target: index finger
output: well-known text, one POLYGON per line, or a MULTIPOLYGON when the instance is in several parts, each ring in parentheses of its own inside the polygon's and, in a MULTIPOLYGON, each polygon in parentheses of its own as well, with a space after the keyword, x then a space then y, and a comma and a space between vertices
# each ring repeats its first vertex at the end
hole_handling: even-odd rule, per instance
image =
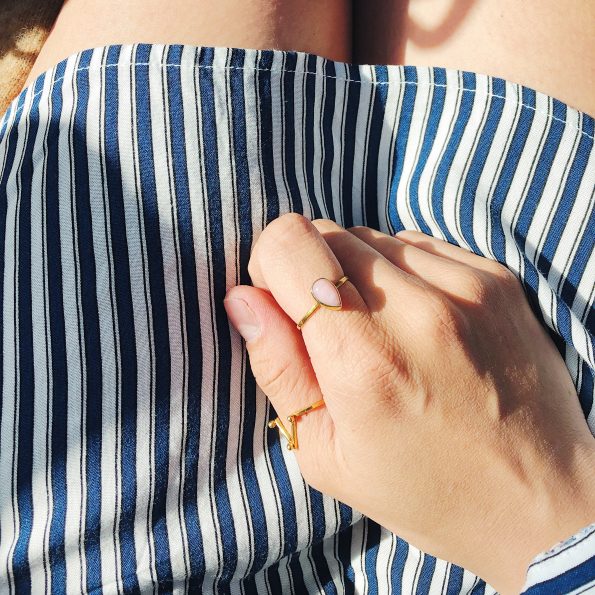
MULTIPOLYGON (((344 276, 344 272, 337 258, 313 224, 306 218, 298 214, 290 213, 279 218, 269 224, 261 234, 253 250, 248 267, 249 272, 254 286, 270 291, 283 310, 297 323, 315 302, 310 292, 313 282, 322 277, 334 283, 344 276)), ((331 323, 334 327, 339 317, 342 324, 367 316, 368 309, 364 300, 352 282, 348 281, 339 288, 342 305, 341 310, 329 312, 324 308, 319 308, 303 326, 302 331, 305 338, 328 331, 331 323)))

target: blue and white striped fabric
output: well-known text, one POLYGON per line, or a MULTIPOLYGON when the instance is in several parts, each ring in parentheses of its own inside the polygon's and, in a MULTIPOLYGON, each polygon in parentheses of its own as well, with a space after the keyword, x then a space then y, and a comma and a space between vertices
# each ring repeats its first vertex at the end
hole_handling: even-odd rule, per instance
POLYGON ((299 53, 146 45, 101 47, 74 55, 40 77, 15 100, 0 123, 0 324, 2 330, 0 434, 0 590, 4 593, 152 592, 257 593, 494 593, 482 581, 463 569, 428 556, 351 509, 305 486, 293 457, 266 422, 276 416, 254 381, 240 337, 231 330, 222 303, 227 288, 250 281, 246 270, 252 244, 268 222, 288 211, 332 219, 345 226, 366 225, 391 234, 403 228, 418 229, 504 263, 521 278, 533 307, 556 335, 590 427, 594 431, 595 170, 594 119, 540 93, 496 78, 440 68, 350 66, 299 53))
POLYGON ((562 543, 535 559, 529 568, 526 582, 524 586, 524 595, 576 594, 595 593, 595 523, 562 543))

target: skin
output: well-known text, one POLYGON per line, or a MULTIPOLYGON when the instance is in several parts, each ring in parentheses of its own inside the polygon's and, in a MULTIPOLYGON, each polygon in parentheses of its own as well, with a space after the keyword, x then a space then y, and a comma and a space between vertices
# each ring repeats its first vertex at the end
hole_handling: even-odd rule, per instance
POLYGON ((77 51, 109 44, 121 44, 141 42, 154 43, 181 43, 193 45, 238 47, 260 49, 275 48, 315 53, 340 61, 351 61, 351 8, 348 0, 303 0, 299 3, 274 0, 136 0, 67 0, 31 72, 28 82, 60 60, 77 51))
POLYGON ((315 488, 350 505, 427 552, 470 569, 502 593, 519 593, 529 564, 536 555, 595 521, 595 441, 584 419, 571 378, 550 337, 535 318, 514 275, 499 264, 414 231, 392 237, 367 228, 344 229, 329 220, 310 221, 297 214, 287 214, 272 222, 257 238, 248 268, 254 286, 237 286, 229 290, 224 303, 231 322, 244 336, 254 376, 283 421, 293 412, 323 398, 327 405, 298 420, 300 447, 295 453, 305 480, 315 488), (299 331, 295 326, 313 302, 308 288, 319 276, 335 281, 347 274, 350 280, 341 287, 342 310, 319 309, 299 331))
POLYGON ((590 114, 595 116, 595 2, 590 0, 451 0, 354 0, 354 59, 357 63, 410 64, 421 66, 441 66, 498 76, 546 93, 590 114))
POLYGON ((304 0, 298 3, 275 0, 67 0, 28 78, 27 85, 38 75, 72 53, 87 48, 109 44, 144 42, 284 49, 306 51, 337 60, 358 63, 434 65, 496 75, 541 91, 595 116, 595 37, 593 30, 595 3, 590 0, 525 0, 323 0, 304 0))

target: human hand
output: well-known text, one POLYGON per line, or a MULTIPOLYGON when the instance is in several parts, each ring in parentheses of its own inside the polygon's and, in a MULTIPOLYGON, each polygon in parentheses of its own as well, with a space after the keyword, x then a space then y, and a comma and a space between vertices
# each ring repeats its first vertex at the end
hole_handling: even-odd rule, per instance
POLYGON ((254 287, 240 286, 230 289, 224 302, 231 321, 244 336, 255 378, 281 418, 323 398, 327 405, 298 419, 299 448, 295 453, 305 480, 313 487, 348 504, 427 552, 470 569, 502 592, 519 592, 532 557, 595 520, 595 442, 582 415, 572 380, 550 337, 536 320, 514 275, 499 264, 414 231, 392 237, 363 227, 346 230, 328 220, 311 221, 292 213, 273 221, 258 238, 248 268, 254 287), (345 274, 350 278, 340 289, 342 310, 319 309, 299 331, 295 324, 315 302, 309 292, 313 282, 321 276, 335 282, 345 274))

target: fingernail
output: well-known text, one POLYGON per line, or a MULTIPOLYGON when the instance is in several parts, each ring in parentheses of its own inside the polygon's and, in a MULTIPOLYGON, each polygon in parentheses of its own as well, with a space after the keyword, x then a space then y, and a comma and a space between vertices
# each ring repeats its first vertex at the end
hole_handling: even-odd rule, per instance
POLYGON ((228 316, 231 322, 247 343, 260 335, 260 326, 254 312, 244 300, 237 298, 226 298, 224 303, 228 316))

